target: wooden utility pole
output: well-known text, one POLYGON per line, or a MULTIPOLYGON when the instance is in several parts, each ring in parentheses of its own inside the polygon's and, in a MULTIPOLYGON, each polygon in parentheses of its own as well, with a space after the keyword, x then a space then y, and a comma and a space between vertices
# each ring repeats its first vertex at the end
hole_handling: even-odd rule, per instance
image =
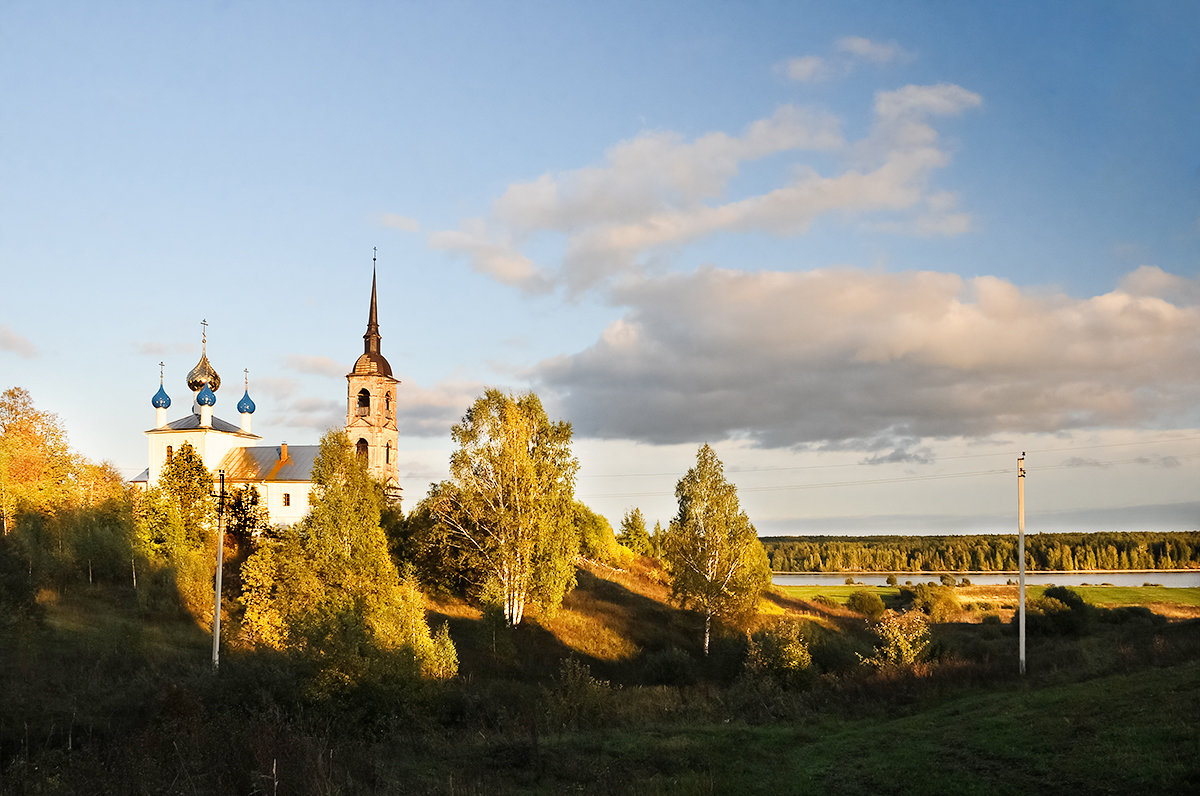
POLYGON ((215 590, 212 656, 212 665, 215 673, 219 667, 219 651, 223 560, 223 539, 224 535, 223 520, 223 514, 225 499, 225 475, 224 470, 219 471, 220 486, 218 494, 218 525, 217 534, 218 538, 215 583, 215 590))
POLYGON ((1025 453, 1023 452, 1017 460, 1018 518, 1018 534, 1019 544, 1018 549, 1019 571, 1019 670, 1021 675, 1025 675, 1026 667, 1026 601, 1025 578, 1025 553, 1024 530, 1025 526, 1024 485, 1026 472, 1024 465, 1025 453))

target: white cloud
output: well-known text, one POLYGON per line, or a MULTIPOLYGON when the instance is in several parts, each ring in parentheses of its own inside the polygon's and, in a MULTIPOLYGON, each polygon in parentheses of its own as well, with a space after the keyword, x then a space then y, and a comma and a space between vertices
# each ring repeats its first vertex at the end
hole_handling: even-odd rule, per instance
POLYGON ((378 223, 382 226, 386 227, 414 233, 420 231, 420 224, 418 220, 395 213, 389 212, 385 212, 378 215, 378 223))
MULTIPOLYGON (((1187 422, 1200 400, 1200 372, 1195 363, 1200 344, 1200 305, 1120 290, 1085 299, 1023 290, 997 277, 965 279, 953 274, 917 271, 892 274, 846 268, 802 273, 732 271, 710 268, 693 273, 641 279, 617 290, 614 298, 629 309, 590 349, 543 362, 536 371, 544 388, 554 391, 582 435, 660 443, 747 437, 766 447, 872 440, 879 449, 903 439, 1058 431, 1091 426, 1152 427, 1156 422, 1187 422)), ((901 444, 894 456, 920 455, 901 444)), ((1191 290, 1200 281, 1181 280, 1191 290)))
POLYGON ((809 55, 791 58, 783 64, 783 70, 789 79, 798 82, 816 82, 827 79, 831 76, 833 71, 824 58, 809 55))
POLYGON ((804 233, 816 218, 832 212, 891 232, 920 235, 956 235, 970 229, 970 214, 958 209, 955 195, 929 188, 932 174, 950 162, 929 119, 955 115, 981 103, 979 96, 956 85, 944 85, 909 86, 876 95, 875 122, 866 140, 850 144, 844 140, 839 119, 824 111, 787 105, 748 125, 739 136, 714 131, 690 140, 668 131, 648 132, 610 148, 602 165, 551 174, 510 186, 495 202, 490 217, 464 220, 458 229, 433 233, 430 245, 466 255, 476 270, 530 292, 545 292, 559 285, 576 294, 642 269, 646 263, 676 248, 718 233, 762 233, 784 236, 804 233), (779 168, 774 184, 756 192, 734 195, 730 185, 745 163, 780 154, 790 160, 790 168, 779 168), (810 152, 839 154, 854 162, 841 172, 823 173, 801 156, 810 152), (561 242, 561 259, 537 263, 525 251, 547 238, 561 242))
POLYGON ((4 324, 0 324, 0 350, 8 351, 28 359, 37 357, 39 352, 37 348, 31 341, 4 324))
POLYGON ((877 63, 884 63, 910 60, 913 56, 894 42, 875 42, 863 37, 850 36, 841 38, 836 42, 835 47, 838 51, 860 58, 877 63))

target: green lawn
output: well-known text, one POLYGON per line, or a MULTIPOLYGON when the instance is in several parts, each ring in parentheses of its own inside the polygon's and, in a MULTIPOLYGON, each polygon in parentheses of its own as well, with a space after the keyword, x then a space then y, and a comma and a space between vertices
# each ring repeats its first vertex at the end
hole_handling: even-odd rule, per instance
MULTIPOLYGON (((1100 606, 1141 605, 1167 605, 1200 606, 1200 588, 1170 588, 1159 586, 1124 587, 1112 586, 1072 586, 1071 588, 1089 603, 1100 606)), ((821 585, 817 586, 775 586, 779 592, 791 598, 810 601, 820 594, 843 603, 856 591, 865 590, 879 594, 886 601, 899 595, 899 587, 851 585, 821 585)), ((1029 598, 1039 597, 1046 587, 1031 585, 1025 590, 1029 598)), ((1017 586, 995 586, 990 588, 998 591, 1011 590, 1013 600, 1017 600, 1017 586)))

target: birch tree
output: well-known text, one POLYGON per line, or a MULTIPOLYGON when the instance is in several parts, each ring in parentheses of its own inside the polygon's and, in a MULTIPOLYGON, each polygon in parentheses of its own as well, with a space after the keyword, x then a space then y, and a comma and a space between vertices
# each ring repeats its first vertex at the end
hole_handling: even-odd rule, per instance
POLYGON ((695 609, 704 616, 704 652, 708 654, 713 618, 734 618, 753 610, 762 592, 770 582, 770 570, 765 552, 747 515, 740 510, 735 486, 725 480, 721 463, 709 445, 705 444, 698 451, 696 464, 678 482, 675 492, 678 502, 678 513, 663 536, 663 556, 672 578, 672 594, 683 606, 695 609))
POLYGON ((489 581, 484 591, 493 590, 509 626, 519 625, 530 599, 545 606, 556 606, 574 583, 574 562, 580 547, 573 514, 573 488, 578 465, 570 450, 572 430, 568 421, 550 422, 537 395, 510 396, 493 389, 480 396, 451 432, 458 448, 450 458, 450 480, 431 489, 432 511, 465 546, 476 551, 489 581))

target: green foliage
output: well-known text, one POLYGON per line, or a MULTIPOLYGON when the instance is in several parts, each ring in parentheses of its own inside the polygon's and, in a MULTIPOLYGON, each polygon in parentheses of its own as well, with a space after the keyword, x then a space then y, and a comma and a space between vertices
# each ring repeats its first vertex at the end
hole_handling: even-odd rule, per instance
MULTIPOLYGON (((1018 569, 1016 535, 988 535, 843 537, 833 536, 764 538, 763 542, 774 571, 835 572, 856 570, 877 572, 1000 571, 1018 569)), ((1170 569, 1200 565, 1200 531, 1179 532, 1038 533, 1026 536, 1027 567, 1032 570, 1170 569)))
MULTIPOLYGON (((1027 626, 1030 632, 1052 634, 1077 634, 1083 631, 1094 615, 1094 611, 1079 594, 1066 587, 1052 586, 1044 589, 1041 595, 1029 600, 1027 604, 1027 626)), ((1013 622, 1019 621, 1014 614, 1013 622)))
POLYGON ((893 587, 897 586, 897 577, 893 574, 889 574, 886 579, 886 584, 893 587))
POLYGON ((213 496, 213 476, 206 468, 200 456, 189 443, 185 442, 161 470, 157 486, 175 506, 184 535, 183 544, 192 550, 202 547, 215 539, 216 525, 216 502, 213 496))
POLYGON ((770 571, 766 555, 746 514, 740 510, 735 487, 725 479, 722 465, 712 448, 706 444, 697 451, 697 463, 677 483, 678 514, 663 538, 664 558, 672 578, 672 594, 683 606, 696 608, 705 618, 704 649, 708 653, 712 619, 720 617, 735 620, 755 609, 762 591, 770 584, 770 571))
POLYGON ((654 528, 650 536, 650 550, 649 555, 656 557, 662 557, 664 549, 663 542, 666 532, 660 521, 656 520, 654 528))
POLYGON ((384 488, 369 476, 364 460, 355 455, 345 435, 333 429, 324 436, 313 470, 315 500, 308 516, 301 523, 283 530, 279 539, 265 541, 243 564, 243 634, 255 645, 297 652, 319 664, 321 690, 336 690, 366 678, 402 675, 420 669, 426 676, 452 676, 457 664, 448 636, 435 643, 425 622, 423 598, 412 578, 401 579, 389 555, 387 541, 379 524, 384 488))
POLYGON ((446 498, 447 491, 452 490, 452 485, 444 483, 431 485, 429 494, 406 516, 395 506, 384 507, 381 523, 389 542, 391 554, 398 565, 412 567, 414 574, 425 587, 434 591, 466 597, 476 597, 487 578, 486 566, 478 550, 466 543, 465 539, 447 524, 442 522, 434 512, 433 507, 446 498))
POLYGON ((646 653, 641 660, 642 680, 649 685, 661 685, 684 686, 693 684, 697 678, 696 661, 685 651, 674 646, 646 653))
POLYGON ((882 598, 876 592, 865 590, 858 590, 851 594, 847 600, 847 605, 850 609, 871 619, 877 619, 883 615, 885 608, 882 598))
POLYGON ((651 551, 651 539, 646 527, 645 519, 640 509, 636 507, 627 511, 623 517, 617 539, 622 544, 637 555, 649 555, 651 551))
POLYGON ((239 542, 245 544, 251 543, 270 531, 269 514, 256 486, 248 484, 227 490, 224 520, 226 533, 239 542))
POLYGON ((944 585, 926 584, 922 583, 911 587, 906 586, 900 588, 901 601, 911 609, 920 611, 929 616, 933 622, 946 622, 961 610, 961 605, 953 589, 944 585))
POLYGON ((579 540, 580 554, 586 558, 606 564, 612 564, 617 560, 618 552, 617 540, 610 524, 606 518, 598 514, 581 502, 576 500, 573 505, 573 514, 576 532, 579 540))
POLYGON ((573 491, 578 462, 571 454, 571 425, 566 422, 550 422, 536 394, 515 397, 490 389, 473 404, 460 423, 452 428, 452 438, 458 447, 450 459, 451 480, 430 491, 431 509, 437 520, 453 530, 465 545, 476 551, 503 607, 508 623, 515 626, 521 622, 529 600, 553 610, 574 584, 574 565, 579 549, 573 509, 573 491))
POLYGON ((772 676, 786 684, 794 685, 805 681, 812 663, 812 657, 807 643, 802 635, 800 623, 793 619, 782 619, 754 633, 749 640, 745 665, 748 672, 772 676))
POLYGON ((929 621, 924 614, 914 611, 900 613, 887 611, 875 627, 875 631, 879 640, 875 655, 870 658, 859 656, 864 663, 877 667, 900 666, 910 666, 923 658, 929 646, 930 640, 929 621))

